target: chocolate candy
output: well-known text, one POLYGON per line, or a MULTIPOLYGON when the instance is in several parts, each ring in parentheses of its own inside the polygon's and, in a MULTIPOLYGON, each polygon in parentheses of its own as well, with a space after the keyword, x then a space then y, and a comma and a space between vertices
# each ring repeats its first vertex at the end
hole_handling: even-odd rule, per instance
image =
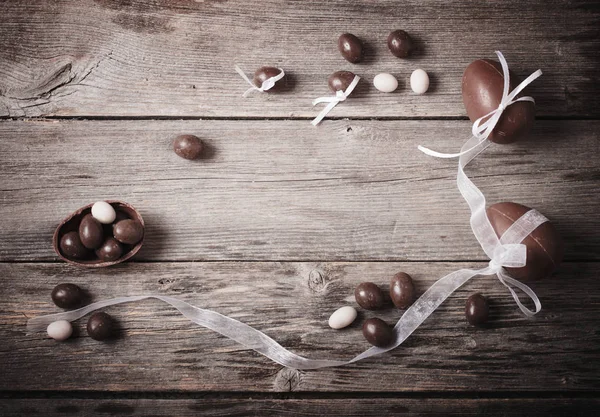
POLYGON ((484 296, 479 293, 475 293, 468 298, 465 307, 465 315, 467 319, 470 324, 478 326, 482 325, 488 321, 489 313, 489 305, 487 300, 484 296))
POLYGON ((60 243, 60 249, 63 255, 71 258, 82 259, 88 255, 88 251, 81 241, 78 233, 74 231, 71 231, 62 236, 60 243))
POLYGON ((363 47, 362 43, 359 38, 354 35, 349 33, 345 33, 340 36, 338 40, 338 48, 342 56, 348 61, 352 63, 356 63, 362 60, 363 54, 363 47))
MULTIPOLYGON (((502 98, 504 81, 503 71, 500 63, 492 60, 476 60, 466 68, 462 80, 462 95, 467 114, 472 122, 498 108, 502 98)), ((502 144, 514 142, 525 135, 531 130, 535 117, 535 104, 528 101, 520 101, 509 106, 504 110, 498 122, 489 137, 491 141, 502 144)), ((510 70, 510 92, 521 82, 510 70)))
MULTIPOLYGON (((549 222, 545 222, 539 226, 521 242, 527 247, 527 255, 526 266, 519 268, 506 268, 510 275, 519 280, 528 281, 537 280, 549 276, 558 266, 562 260, 563 254, 563 242, 561 237, 553 225, 549 222)), ((491 224, 497 235, 499 237, 521 216, 530 210, 528 207, 518 204, 510 202, 504 202, 495 204, 487 208, 487 214, 491 224)))
POLYGON ((111 238, 106 239, 100 248, 95 251, 96 255, 100 260, 107 261, 115 261, 120 258, 123 253, 123 248, 121 244, 114 238, 110 237, 111 238))
POLYGON ((374 310, 379 309, 384 306, 385 300, 384 295, 381 289, 375 284, 371 282, 363 282, 356 287, 355 292, 355 298, 357 303, 363 308, 369 310, 374 310))
POLYGON ((414 45, 412 40, 410 36, 405 31, 401 30, 397 30, 390 33, 387 39, 387 43, 389 49, 393 55, 399 58, 405 58, 409 56, 414 49, 414 45))
POLYGON ((116 215, 115 209, 108 202, 102 201, 98 201, 92 205, 91 209, 91 213, 93 217, 97 219, 100 223, 104 224, 108 224, 112 223, 115 219, 116 215))
POLYGON ((94 218, 91 214, 86 214, 83 218, 79 226, 79 236, 82 243, 86 248, 91 249, 95 249, 99 248, 102 244, 104 240, 104 234, 102 226, 100 222, 94 218))
POLYGON ((176 137, 173 143, 173 148, 176 154, 184 159, 193 160, 199 157, 201 153, 203 148, 203 144, 201 140, 197 137, 193 135, 181 135, 176 137))
POLYGON ((87 333, 92 339, 100 341, 105 340, 113 336, 114 324, 112 317, 106 313, 102 312, 98 312, 93 314, 92 314, 88 320, 87 327, 87 333))
POLYGON ((72 334, 73 330, 72 326, 70 322, 65 320, 59 320, 51 323, 47 328, 47 332, 48 336, 58 341, 63 341, 69 338, 72 334))
MULTIPOLYGON (((274 67, 264 66, 256 70, 253 78, 253 82, 256 86, 260 88, 264 82, 268 79, 276 76, 281 73, 281 69, 274 67)), ((285 84, 285 75, 283 78, 277 81, 271 89, 264 91, 269 92, 281 91, 285 84)))
POLYGON ((57 306, 61 308, 70 309, 75 308, 80 306, 83 300, 84 296, 83 292, 80 287, 74 284, 68 283, 63 283, 56 286, 51 293, 51 297, 53 301, 57 306))
POLYGON ((378 318, 370 318, 365 321, 362 328, 363 335, 368 342, 373 345, 379 347, 386 347, 392 342, 393 338, 393 328, 386 323, 382 320, 378 318))
POLYGON ((414 301, 416 297, 416 291, 411 276, 403 272, 399 272, 392 277, 389 291, 391 300, 397 308, 404 309, 408 308, 414 301))
POLYGON ((328 83, 329 87, 333 92, 342 91, 346 91, 346 90, 352 82, 355 76, 355 74, 349 71, 338 71, 331 74, 328 78, 328 83))
POLYGON ((113 231, 114 236, 119 242, 132 245, 137 243, 142 239, 144 232, 142 225, 138 222, 134 220, 130 219, 126 219, 114 224, 113 231))

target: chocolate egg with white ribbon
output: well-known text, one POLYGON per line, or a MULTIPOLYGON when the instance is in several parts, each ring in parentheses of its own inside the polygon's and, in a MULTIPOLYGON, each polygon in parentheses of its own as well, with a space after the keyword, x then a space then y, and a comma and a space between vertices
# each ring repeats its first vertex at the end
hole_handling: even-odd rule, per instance
POLYGON ((355 74, 349 71, 338 71, 331 74, 328 78, 328 83, 330 90, 334 92, 341 91, 346 91, 354 79, 355 78, 355 74))
MULTIPOLYGON (((263 66, 256 71, 253 78, 253 82, 257 87, 261 88, 263 83, 268 79, 274 77, 278 75, 282 72, 279 68, 267 66, 263 66)), ((280 91, 284 88, 285 84, 285 74, 284 77, 277 81, 275 83, 272 88, 263 91, 268 92, 275 92, 280 91)))
MULTIPOLYGON (((502 99, 504 84, 504 77, 501 63, 492 60, 485 59, 475 61, 466 68, 462 80, 462 97, 469 118, 473 122, 499 107, 502 99)), ((505 108, 498 122, 488 138, 492 141, 501 144, 506 144, 514 142, 526 135, 532 128, 535 117, 535 103, 528 101, 519 101, 505 108)), ((522 82, 509 69, 510 81, 509 93, 522 82)))
MULTIPOLYGON (((547 277, 552 274, 562 261, 564 248, 562 238, 554 226, 548 221, 540 225, 521 242, 527 247, 527 258, 525 267, 515 268, 506 268, 510 275, 516 279, 523 281, 532 281, 541 279, 547 277)), ((492 205, 487 208, 487 214, 491 224, 498 237, 501 237, 512 224, 531 209, 525 206, 516 203, 508 202, 503 202, 492 205)), ((503 242, 506 243, 519 243, 517 242, 503 242)))

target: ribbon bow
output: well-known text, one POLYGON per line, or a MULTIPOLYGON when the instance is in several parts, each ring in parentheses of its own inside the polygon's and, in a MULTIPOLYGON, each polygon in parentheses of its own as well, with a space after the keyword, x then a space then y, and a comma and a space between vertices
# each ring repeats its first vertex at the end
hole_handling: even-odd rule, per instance
POLYGON ((445 153, 437 152, 423 146, 419 145, 418 149, 430 156, 441 158, 453 158, 458 157, 484 144, 489 145, 488 138, 497 124, 504 110, 511 105, 520 101, 527 101, 535 103, 535 100, 531 96, 526 96, 515 99, 516 96, 529 84, 542 75, 542 71, 538 69, 517 86, 513 91, 509 93, 510 83, 510 75, 508 65, 503 55, 500 51, 495 51, 502 66, 504 82, 502 99, 498 107, 475 121, 472 127, 472 135, 479 140, 470 148, 458 153, 445 153))
POLYGON ((280 73, 263 81, 261 87, 257 87, 246 75, 237 64, 234 68, 238 74, 252 87, 244 92, 243 97, 247 97, 248 94, 254 90, 261 92, 264 92, 273 88, 276 82, 282 79, 285 75, 283 68, 278 68, 280 71, 280 73))
POLYGON ((355 88, 359 81, 360 77, 356 75, 348 87, 345 91, 340 90, 336 91, 335 96, 330 96, 322 97, 318 98, 313 101, 313 106, 322 103, 329 103, 317 116, 311 123, 314 127, 315 126, 320 123, 323 119, 335 106, 341 102, 345 101, 355 88))

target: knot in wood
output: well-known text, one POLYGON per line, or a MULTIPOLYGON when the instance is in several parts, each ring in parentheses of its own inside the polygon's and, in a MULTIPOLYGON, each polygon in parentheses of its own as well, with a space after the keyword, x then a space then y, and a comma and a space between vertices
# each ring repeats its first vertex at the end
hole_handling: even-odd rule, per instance
POLYGON ((326 285, 325 279, 323 275, 320 271, 314 269, 309 273, 308 282, 308 286, 312 291, 316 292, 320 292, 324 290, 326 285))
POLYGON ((296 391, 300 385, 301 381, 301 376, 300 371, 288 368, 283 368, 276 375, 273 387, 275 391, 280 392, 289 392, 296 391))

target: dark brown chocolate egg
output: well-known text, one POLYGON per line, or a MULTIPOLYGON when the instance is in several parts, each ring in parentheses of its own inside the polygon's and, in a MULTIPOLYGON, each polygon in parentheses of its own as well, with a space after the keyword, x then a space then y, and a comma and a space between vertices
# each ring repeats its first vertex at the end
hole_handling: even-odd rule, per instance
POLYGON ((61 238, 60 243, 60 249, 63 255, 69 258, 82 259, 88 255, 88 251, 81 241, 78 232, 72 231, 67 233, 61 238))
POLYGON ((122 243, 133 245, 140 241, 142 239, 144 232, 142 225, 134 220, 130 219, 125 219, 127 220, 122 220, 115 224, 113 228, 113 233, 115 238, 122 243))
POLYGON ((201 140, 197 137, 193 135, 181 135, 176 137, 173 143, 173 148, 176 154, 184 159, 193 160, 199 157, 201 153, 203 148, 203 144, 201 140))
POLYGON ((360 62, 363 56, 363 47, 362 43, 359 38, 354 35, 349 33, 345 33, 340 36, 338 40, 338 48, 342 56, 348 61, 352 63, 360 62))
POLYGON ((79 226, 79 236, 82 243, 86 248, 91 249, 95 249, 99 248, 102 244, 104 240, 104 234, 102 224, 94 218, 91 214, 88 214, 83 217, 79 226))
MULTIPOLYGON (((564 247, 563 242, 561 237, 553 225, 549 222, 545 222, 539 226, 521 242, 527 247, 527 255, 526 266, 519 268, 506 268, 510 275, 519 280, 528 281, 537 280, 549 276, 558 266, 562 260, 564 247)), ((521 216, 530 210, 528 207, 518 204, 510 202, 505 202, 492 205, 487 210, 488 217, 492 226, 499 237, 521 216)))
POLYGON ((96 250, 96 254, 99 259, 105 261, 115 261, 120 258, 123 253, 123 248, 121 244, 114 238, 110 237, 111 238, 106 239, 99 249, 96 250))
POLYGON ((51 293, 51 297, 53 301, 58 307, 68 309, 75 308, 80 306, 83 300, 84 296, 83 292, 80 287, 74 284, 68 283, 63 283, 56 286, 51 293))
MULTIPOLYGON (((481 117, 498 108, 502 99, 504 80, 502 68, 499 62, 485 59, 475 61, 466 68, 462 80, 462 97, 469 118, 473 122, 481 117)), ((535 117, 535 104, 528 101, 521 101, 506 107, 489 138, 493 142, 503 144, 514 142, 525 135, 531 130, 535 117)), ((509 70, 510 74, 510 85, 509 92, 513 90, 520 82, 513 72, 509 70)))
POLYGON ((384 297, 383 291, 375 284, 371 282, 363 282, 356 287, 355 292, 355 298, 357 303, 363 308, 369 310, 374 310, 382 308, 386 301, 384 297))
POLYGON ((412 278, 407 274, 403 272, 399 272, 392 277, 389 291, 391 300, 397 308, 406 309, 415 301, 416 292, 412 278))
POLYGON ((108 339, 113 336, 114 327, 114 323, 112 317, 106 313, 102 312, 93 313, 88 320, 87 329, 88 334, 92 339, 100 341, 108 339))
POLYGON ((470 296, 467 300, 465 307, 465 315, 469 323, 476 326, 480 326, 484 324, 488 321, 489 313, 489 305, 487 300, 484 296, 479 293, 477 293, 470 296))
POLYGON ((331 74, 328 78, 328 83, 329 87, 333 92, 342 91, 346 91, 349 86, 352 82, 355 76, 355 74, 349 71, 338 71, 331 74))
POLYGON ((393 55, 399 58, 405 58, 409 56, 414 48, 414 44, 411 38, 408 33, 402 30, 395 30, 388 35, 387 42, 389 49, 393 55))
POLYGON ((373 345, 379 347, 386 347, 392 342, 393 338, 393 328, 386 323, 382 320, 378 318, 370 318, 365 321, 362 328, 363 335, 368 342, 373 345))
MULTIPOLYGON (((281 73, 281 69, 274 67, 264 66, 256 70, 253 78, 253 82, 256 86, 260 88, 262 86, 263 82, 270 78, 274 77, 281 73)), ((276 82, 272 88, 265 92, 270 92, 281 91, 285 85, 285 75, 283 78, 276 82)))

